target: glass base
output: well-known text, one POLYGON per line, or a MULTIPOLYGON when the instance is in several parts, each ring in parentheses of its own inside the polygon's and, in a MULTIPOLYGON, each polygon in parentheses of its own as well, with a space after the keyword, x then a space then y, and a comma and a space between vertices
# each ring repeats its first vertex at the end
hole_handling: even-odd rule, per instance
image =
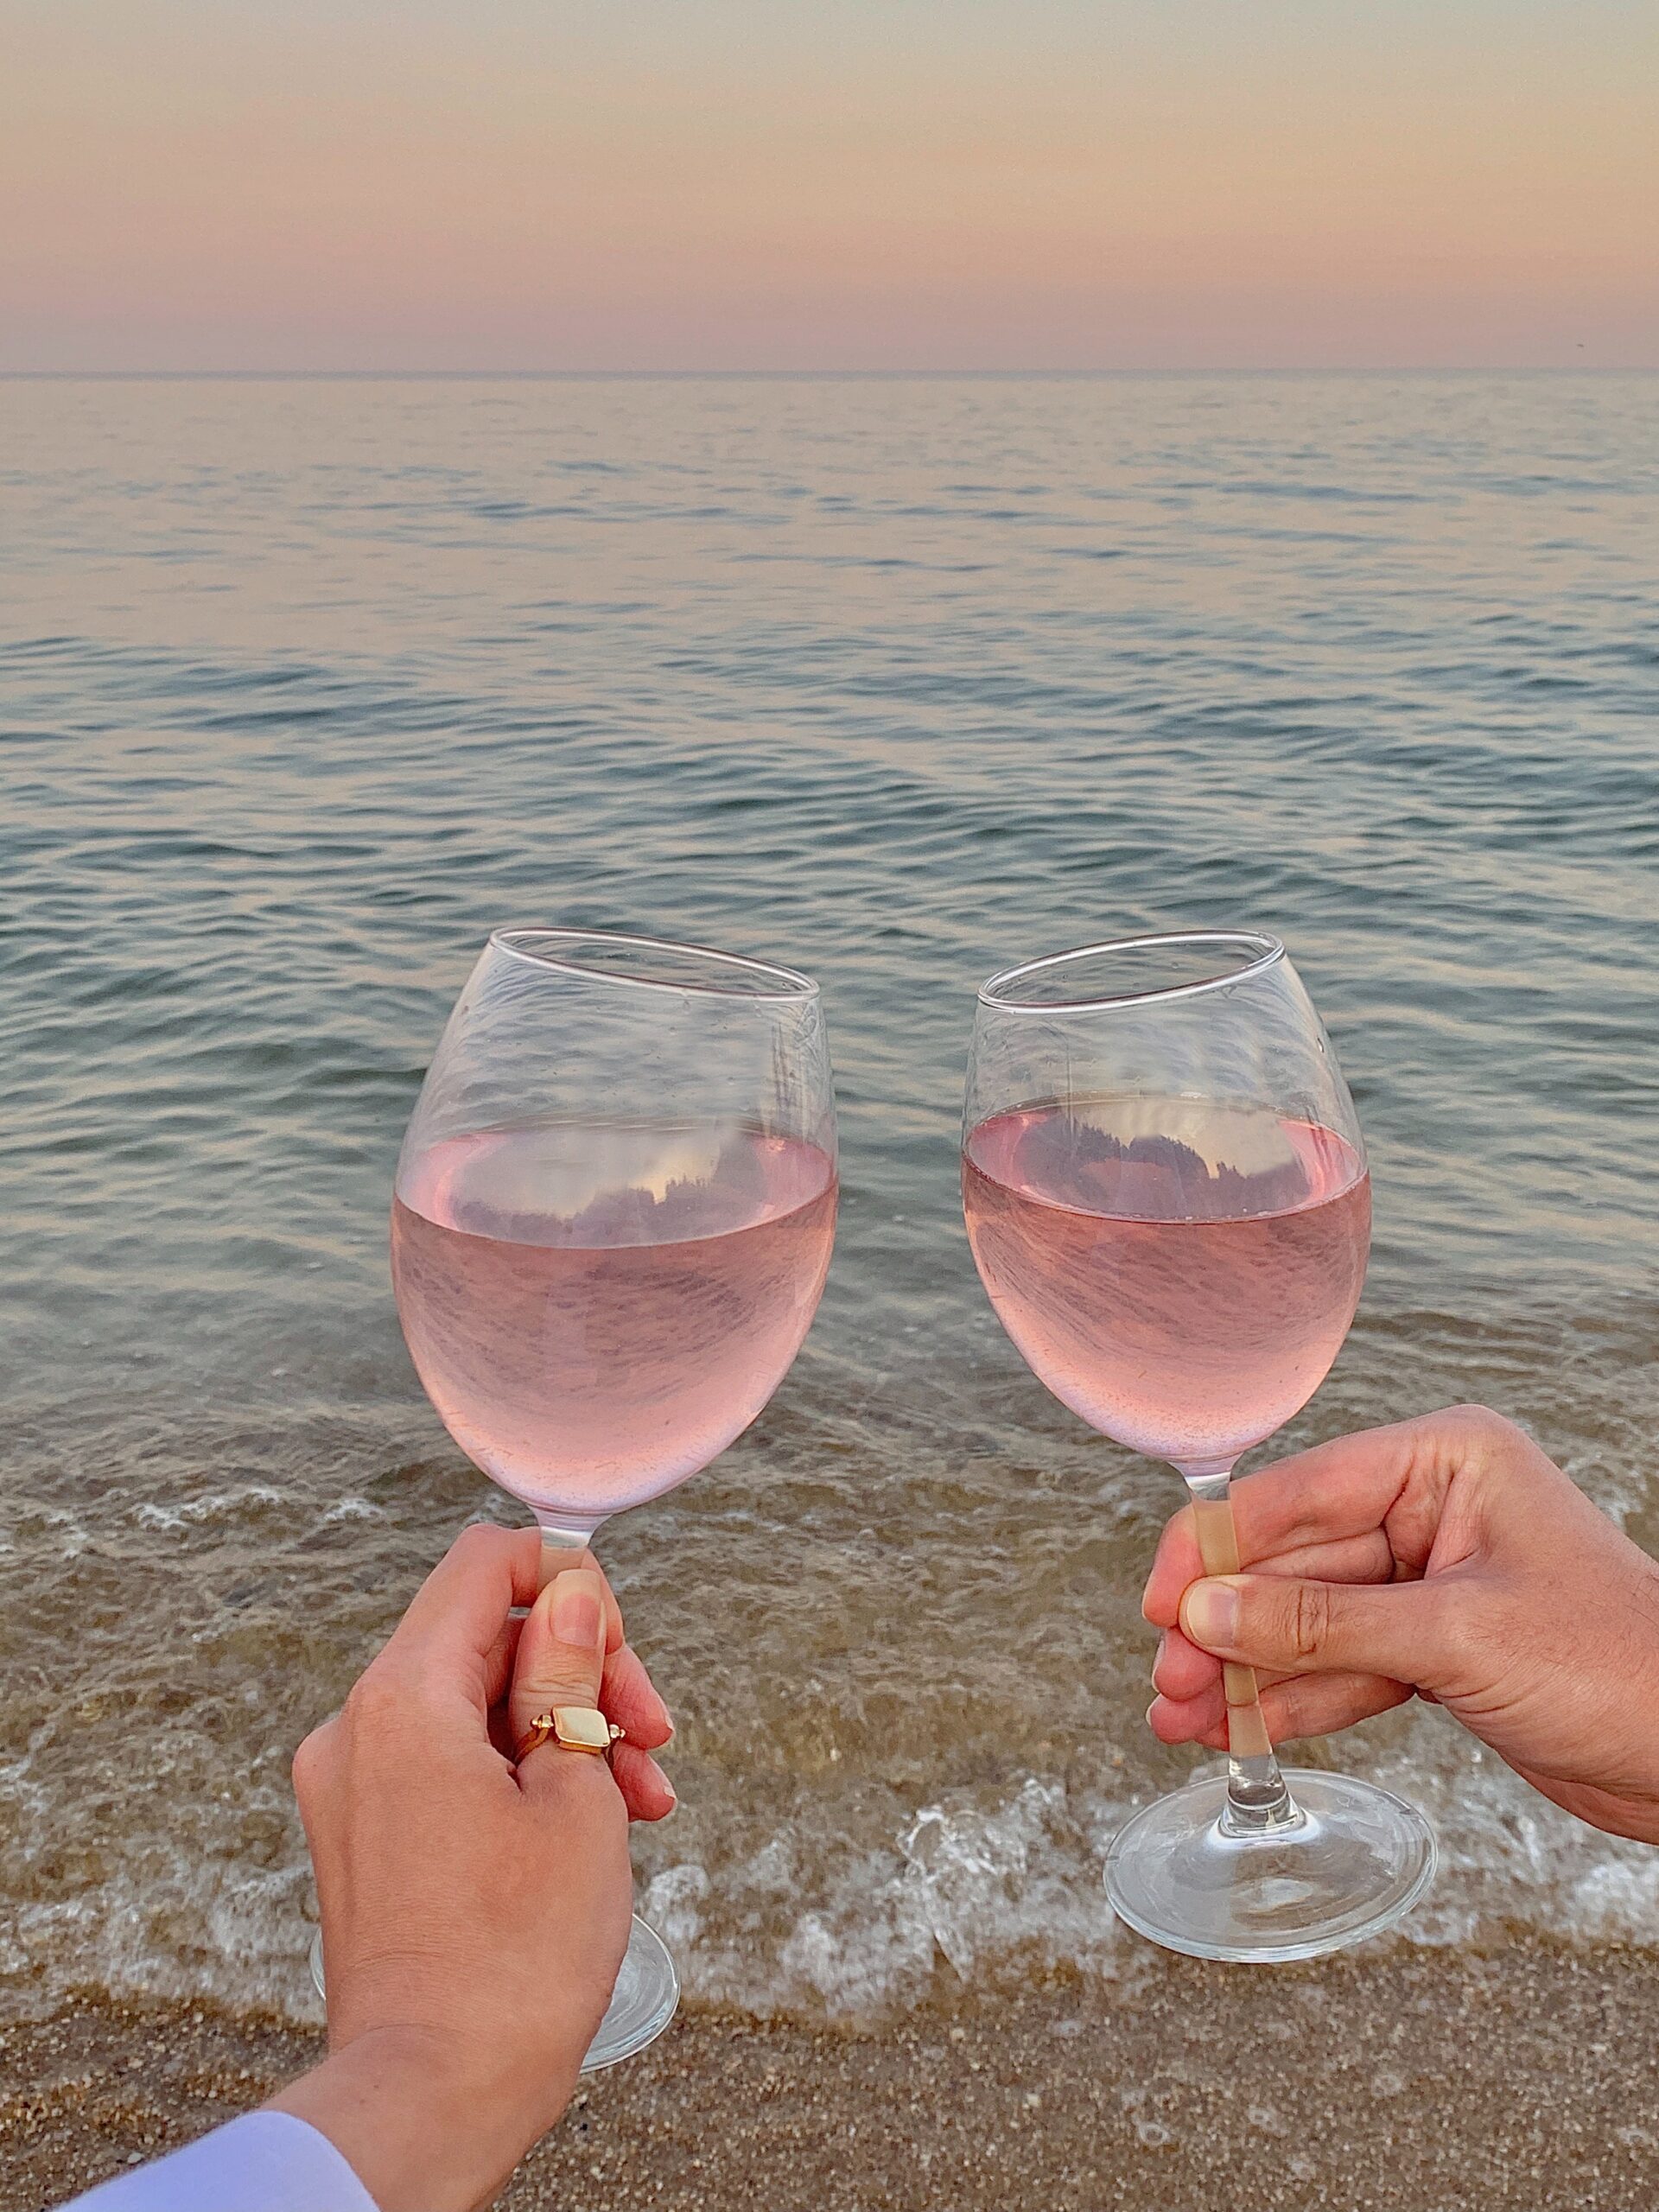
POLYGON ((1189 1955, 1226 1961, 1283 1962, 1315 1957, 1378 1933, 1398 1922, 1424 1892, 1434 1873, 1438 1852, 1433 1831, 1421 1812, 1375 1783, 1338 1773, 1291 1770, 1285 1776, 1299 1816, 1293 1826, 1252 1831, 1230 1828, 1225 1776, 1208 1777, 1163 1798, 1131 1818, 1112 1840, 1104 1872, 1107 1896, 1121 1918, 1150 1941, 1189 1955))
MULTIPOLYGON (((635 1915, 632 1923, 629 1943, 608 2007, 581 2067, 582 2074, 592 2074, 631 2057, 655 2040, 667 2026, 677 2007, 680 1986, 671 1955, 656 1932, 635 1915)), ((310 1951, 311 1974, 319 1995, 326 1997, 321 1930, 315 1936, 310 1951)))

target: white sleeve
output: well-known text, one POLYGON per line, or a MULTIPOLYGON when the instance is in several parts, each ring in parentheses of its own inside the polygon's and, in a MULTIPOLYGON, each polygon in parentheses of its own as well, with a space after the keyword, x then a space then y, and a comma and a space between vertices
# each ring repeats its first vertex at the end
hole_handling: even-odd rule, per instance
POLYGON ((290 2114, 262 2111, 242 2116, 161 2160, 119 2175, 62 2208, 62 2212, 378 2212, 373 2201, 343 2155, 316 2128, 290 2114))

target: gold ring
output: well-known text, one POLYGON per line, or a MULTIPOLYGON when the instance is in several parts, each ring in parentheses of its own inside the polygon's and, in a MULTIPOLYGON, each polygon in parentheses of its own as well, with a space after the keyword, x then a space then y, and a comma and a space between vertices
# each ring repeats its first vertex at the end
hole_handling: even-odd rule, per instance
POLYGON ((625 1738, 626 1730, 609 1721, 595 1708, 569 1706, 551 1708, 535 1717, 516 1751, 513 1764, 521 1765, 529 1754, 551 1738, 561 1748, 607 1757, 614 1743, 625 1738))

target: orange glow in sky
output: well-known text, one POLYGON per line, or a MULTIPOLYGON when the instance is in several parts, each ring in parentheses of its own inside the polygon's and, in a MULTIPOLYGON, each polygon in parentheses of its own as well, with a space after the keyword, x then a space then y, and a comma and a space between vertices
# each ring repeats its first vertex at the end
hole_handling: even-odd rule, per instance
POLYGON ((1298 0, 13 0, 0 107, 0 368, 1034 368, 1659 364, 1659 9, 1598 0, 1381 0, 1367 9, 1298 0))

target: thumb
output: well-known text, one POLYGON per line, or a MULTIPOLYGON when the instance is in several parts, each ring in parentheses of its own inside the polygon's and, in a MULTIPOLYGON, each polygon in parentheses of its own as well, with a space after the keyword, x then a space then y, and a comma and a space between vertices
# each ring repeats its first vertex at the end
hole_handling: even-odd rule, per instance
POLYGON ((1179 1623, 1186 1638, 1217 1657, 1288 1673, 1352 1671, 1433 1687, 1437 1637, 1426 1586, 1421 1582, 1378 1585, 1335 1584, 1262 1575, 1239 1574, 1201 1580, 1191 1584, 1181 1599, 1179 1623))
MULTIPOLYGON (((518 1745, 538 1717, 556 1706, 597 1708, 606 1649, 606 1587, 601 1574, 594 1568, 572 1568, 558 1573, 542 1591, 523 1624, 507 1705, 512 1741, 518 1745)), ((582 1757, 555 1747, 549 1756, 582 1757)))

